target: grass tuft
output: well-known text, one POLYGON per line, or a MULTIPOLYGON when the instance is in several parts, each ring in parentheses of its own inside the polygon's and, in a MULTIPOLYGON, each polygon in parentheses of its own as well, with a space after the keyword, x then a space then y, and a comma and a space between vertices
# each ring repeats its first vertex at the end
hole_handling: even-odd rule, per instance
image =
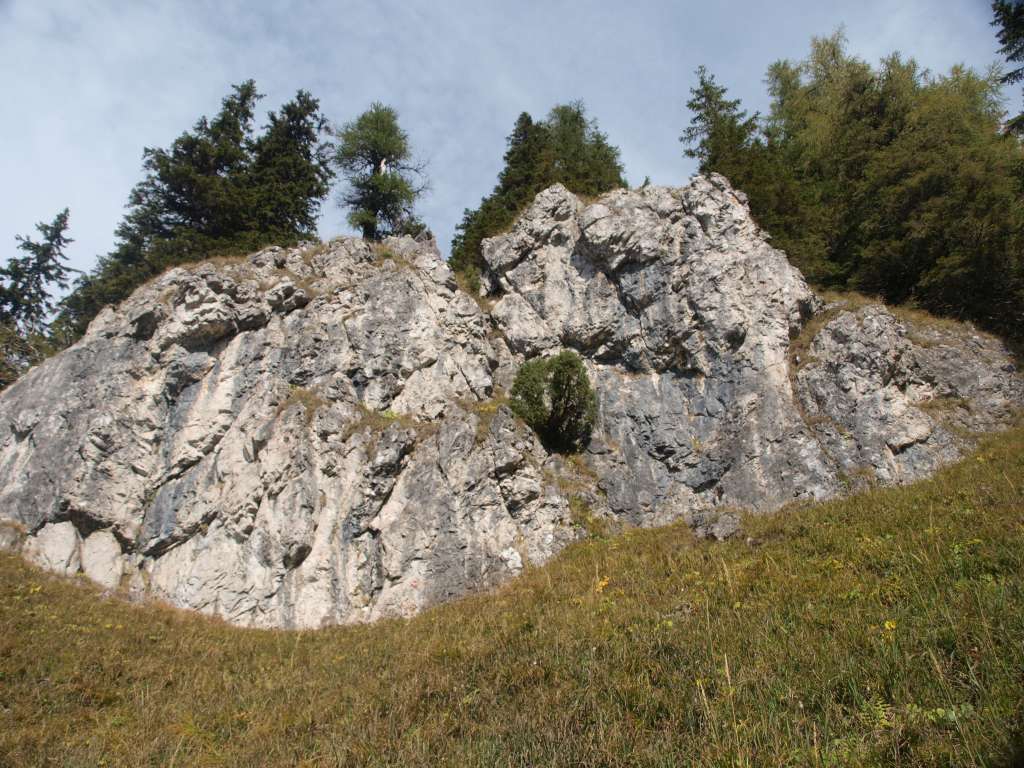
POLYGON ((276 417, 294 407, 302 408, 306 429, 310 427, 319 409, 331 404, 314 390, 291 384, 287 397, 277 406, 276 417))

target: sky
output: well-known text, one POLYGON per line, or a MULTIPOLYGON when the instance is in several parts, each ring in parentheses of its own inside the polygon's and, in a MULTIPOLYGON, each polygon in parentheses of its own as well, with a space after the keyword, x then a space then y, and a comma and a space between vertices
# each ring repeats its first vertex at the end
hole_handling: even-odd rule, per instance
MULTIPOLYGON (((353 119, 374 100, 394 106, 419 158, 426 161, 431 187, 417 207, 445 254, 461 214, 493 189, 507 139, 520 111, 542 118, 554 104, 580 99, 621 153, 628 181, 681 186, 696 169, 677 139, 689 119, 685 105, 697 65, 705 64, 751 111, 767 107, 763 76, 772 60, 804 58, 811 38, 845 28, 850 51, 873 62, 896 50, 938 73, 959 62, 983 70, 999 60, 988 0, 792 0, 787 2, 658 0, 492 2, 488 0, 217 0, 0 0, 0 88, 6 105, 0 133, 0 260, 15 255, 15 238, 69 206, 72 267, 88 270, 110 248, 131 187, 140 180, 143 147, 166 147, 202 115, 213 115, 232 85, 253 77, 262 93, 261 116, 305 89, 320 99, 323 113, 337 125, 353 119)), ((321 212, 320 233, 323 238, 349 232, 334 193, 321 212)), ((1020 92, 1007 93, 1015 109, 1020 92)))

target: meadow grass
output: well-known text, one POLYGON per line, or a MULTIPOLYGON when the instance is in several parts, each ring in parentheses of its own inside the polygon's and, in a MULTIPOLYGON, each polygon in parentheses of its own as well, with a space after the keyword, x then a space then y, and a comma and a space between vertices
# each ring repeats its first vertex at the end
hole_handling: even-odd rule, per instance
POLYGON ((983 439, 976 453, 928 481, 746 520, 746 538, 722 543, 697 543, 681 524, 583 542, 500 589, 435 608, 413 619, 303 632, 242 630, 173 609, 103 597, 90 585, 49 576, 8 555, 0 555, 0 764, 15 766, 834 766, 1016 766, 1024 763, 1020 742, 1024 712, 1024 428, 983 439))

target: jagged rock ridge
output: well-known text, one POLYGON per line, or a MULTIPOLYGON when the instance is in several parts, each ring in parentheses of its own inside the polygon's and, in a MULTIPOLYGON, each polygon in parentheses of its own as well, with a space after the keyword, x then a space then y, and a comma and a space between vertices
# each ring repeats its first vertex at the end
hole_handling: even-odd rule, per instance
POLYGON ((1000 343, 955 324, 911 330, 882 307, 826 308, 751 220, 744 197, 716 175, 678 189, 656 188, 613 192, 588 206, 559 185, 544 191, 508 234, 485 242, 487 298, 478 302, 461 292, 433 244, 403 239, 372 246, 354 238, 171 270, 97 318, 83 341, 32 371, 0 397, 0 541, 50 568, 253 626, 307 627, 401 615, 516 575, 527 563, 541 563, 584 532, 573 519, 568 496, 576 493, 597 515, 646 526, 685 517, 698 531, 725 536, 735 524, 729 508, 774 509, 794 499, 825 499, 868 477, 889 483, 917 479, 960 454, 962 429, 996 429, 1024 399, 1020 380, 1000 343), (548 453, 500 401, 521 359, 569 347, 584 356, 600 399, 599 426, 578 467, 548 453))

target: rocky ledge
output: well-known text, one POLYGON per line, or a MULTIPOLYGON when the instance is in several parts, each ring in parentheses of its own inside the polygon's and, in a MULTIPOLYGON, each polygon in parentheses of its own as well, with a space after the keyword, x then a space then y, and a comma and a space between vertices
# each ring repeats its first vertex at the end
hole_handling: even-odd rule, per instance
POLYGON ((919 478, 961 455, 973 432, 1001 428, 1024 401, 1024 386, 1002 344, 964 325, 893 313, 878 305, 821 301, 751 220, 744 196, 717 175, 675 189, 653 187, 610 193, 589 206, 559 185, 542 192, 509 233, 485 242, 484 296, 462 292, 433 243, 398 238, 374 245, 352 238, 173 269, 98 316, 81 342, 31 371, 0 396, 0 543, 59 573, 84 575, 111 589, 149 596, 248 626, 311 627, 400 615, 506 580, 582 537, 594 519, 647 526, 684 518, 700 535, 726 536, 736 529, 738 510, 769 511, 798 499, 823 499, 869 482, 900 483, 919 478), (551 456, 505 406, 503 395, 523 358, 573 348, 584 358, 600 400, 597 430, 581 457, 551 456))

